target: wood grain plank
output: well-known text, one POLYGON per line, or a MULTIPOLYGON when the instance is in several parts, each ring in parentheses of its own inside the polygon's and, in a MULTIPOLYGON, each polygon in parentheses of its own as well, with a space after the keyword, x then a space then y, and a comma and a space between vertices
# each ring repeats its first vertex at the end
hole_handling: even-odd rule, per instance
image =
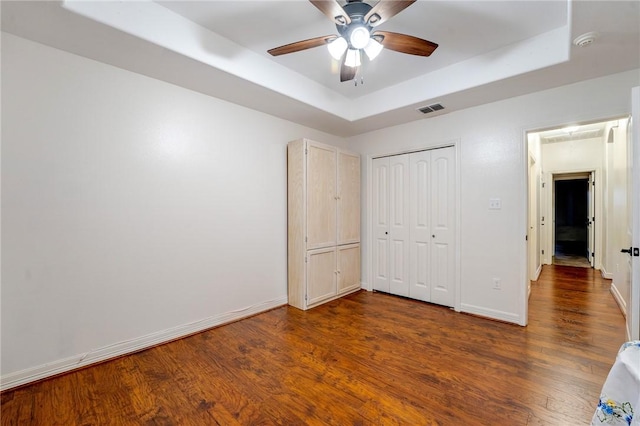
POLYGON ((587 424, 592 416, 602 386, 625 335, 625 321, 609 291, 610 281, 602 279, 596 270, 545 265, 539 280, 532 285, 527 328, 454 312, 443 307, 381 293, 358 292, 307 311, 283 307, 148 350, 1 394, 1 425, 119 425, 123 424, 318 425, 454 424, 475 425, 500 424, 523 425, 587 424))

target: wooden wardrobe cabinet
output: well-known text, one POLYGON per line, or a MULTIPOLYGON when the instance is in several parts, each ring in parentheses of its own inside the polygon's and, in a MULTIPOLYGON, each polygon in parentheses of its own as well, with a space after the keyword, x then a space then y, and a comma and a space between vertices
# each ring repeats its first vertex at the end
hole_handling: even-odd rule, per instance
POLYGON ((302 139, 288 143, 288 297, 290 305, 304 310, 360 289, 360 158, 357 154, 306 139, 302 139))

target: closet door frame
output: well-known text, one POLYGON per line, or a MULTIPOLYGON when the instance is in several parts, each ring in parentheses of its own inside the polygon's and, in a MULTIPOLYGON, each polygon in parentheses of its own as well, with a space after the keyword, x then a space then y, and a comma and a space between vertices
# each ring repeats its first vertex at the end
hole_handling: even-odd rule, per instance
POLYGON ((366 184, 367 206, 365 219, 367 232, 366 239, 363 238, 361 249, 363 252, 363 258, 367 263, 366 267, 367 279, 362 288, 373 292, 374 267, 373 250, 374 237, 373 220, 372 210, 373 212, 373 160, 376 158, 387 157, 424 151, 428 151, 442 148, 453 147, 455 158, 455 222, 456 230, 454 239, 455 243, 454 260, 455 277, 454 284, 454 298, 453 309, 459 313, 461 310, 461 284, 460 279, 461 275, 460 266, 460 229, 461 225, 460 204, 460 178, 461 174, 460 167, 460 139, 456 139, 428 146, 418 147, 413 149, 393 152, 384 152, 374 155, 367 155, 366 160, 367 169, 366 172, 366 184))

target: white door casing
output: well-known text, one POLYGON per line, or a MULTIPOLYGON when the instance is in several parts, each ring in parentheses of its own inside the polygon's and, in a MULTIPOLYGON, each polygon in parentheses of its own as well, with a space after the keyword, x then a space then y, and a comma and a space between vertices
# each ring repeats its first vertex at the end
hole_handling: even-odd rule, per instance
POLYGON ((630 285, 630 305, 627 316, 627 327, 630 340, 640 340, 640 257, 638 251, 640 251, 640 87, 633 87, 631 94, 631 106, 632 114, 630 122, 630 133, 627 138, 628 148, 627 154, 628 158, 628 172, 630 176, 628 187, 628 201, 631 205, 628 221, 628 232, 631 244, 631 252, 628 256, 627 263, 630 285))
POLYGON ((529 152, 528 163, 528 227, 527 236, 529 256, 528 267, 528 278, 531 282, 536 279, 537 271, 537 263, 539 252, 537 248, 539 235, 537 231, 538 215, 539 208, 538 204, 537 187, 536 160, 529 152))
POLYGON ((590 172, 588 180, 587 197, 587 216, 586 220, 587 226, 587 256, 591 267, 595 267, 595 257, 594 253, 595 247, 595 199, 596 195, 595 193, 596 189, 595 184, 595 172, 590 172))

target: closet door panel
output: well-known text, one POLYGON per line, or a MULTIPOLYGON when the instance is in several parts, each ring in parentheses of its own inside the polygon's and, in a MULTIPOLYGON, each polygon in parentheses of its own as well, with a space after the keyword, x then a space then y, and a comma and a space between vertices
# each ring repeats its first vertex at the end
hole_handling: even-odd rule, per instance
POLYGON ((338 231, 337 240, 337 244, 341 244, 356 243, 360 241, 360 158, 357 154, 353 154, 338 150, 338 194, 337 207, 338 211, 337 220, 338 231))
POLYGON ((431 237, 431 207, 430 203, 431 191, 431 155, 429 151, 424 151, 410 154, 410 288, 409 297, 425 301, 430 301, 430 278, 429 270, 431 237))
POLYGON ((410 178, 409 165, 409 154, 389 157, 390 170, 389 189, 389 219, 390 227, 389 231, 390 239, 390 293, 405 296, 409 296, 409 228, 409 207, 409 182, 410 178))
POLYGON ((456 221, 455 208, 455 152, 453 147, 431 151, 432 174, 432 185, 431 210, 432 218, 431 227, 433 236, 431 248, 431 302, 450 306, 454 305, 455 263, 455 225, 456 221))
POLYGON ((373 289, 386 292, 389 292, 389 215, 389 158, 379 158, 373 160, 372 165, 373 192, 372 197, 373 245, 373 289))
POLYGON ((307 158, 307 249, 331 246, 336 244, 336 216, 337 212, 336 207, 337 203, 336 196, 337 173, 336 154, 336 148, 318 143, 309 142, 307 146, 308 151, 307 158))

